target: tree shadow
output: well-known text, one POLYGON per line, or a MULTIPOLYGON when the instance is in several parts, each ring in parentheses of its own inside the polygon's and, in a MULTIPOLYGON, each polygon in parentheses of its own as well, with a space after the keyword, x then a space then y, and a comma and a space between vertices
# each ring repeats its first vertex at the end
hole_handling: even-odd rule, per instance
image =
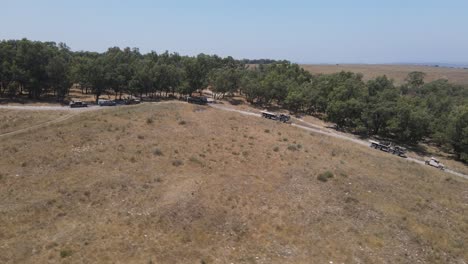
POLYGON ((239 99, 232 98, 228 98, 230 99, 227 99, 227 103, 228 102, 232 105, 240 105, 244 104, 244 101, 239 99))

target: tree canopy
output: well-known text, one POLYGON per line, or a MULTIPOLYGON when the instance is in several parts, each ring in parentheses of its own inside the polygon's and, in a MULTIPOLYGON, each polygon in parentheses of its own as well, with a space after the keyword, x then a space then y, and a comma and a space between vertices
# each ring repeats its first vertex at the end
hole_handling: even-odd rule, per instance
POLYGON ((260 60, 237 60, 231 57, 201 54, 192 57, 166 52, 159 54, 155 52, 143 54, 136 48, 125 48, 113 47, 102 53, 81 51, 73 52, 63 43, 32 41, 23 39, 0 41, 0 97, 11 97, 26 96, 32 99, 38 99, 51 94, 60 101, 65 99, 72 85, 77 85, 85 93, 91 92, 97 101, 102 94, 113 93, 116 98, 126 94, 143 97, 165 96, 177 94, 188 95, 209 87, 217 98, 236 94, 244 96, 249 103, 261 105, 276 105, 297 113, 315 114, 335 123, 340 128, 367 136, 376 135, 408 143, 416 143, 422 140, 429 140, 455 153, 459 159, 468 163, 468 88, 442 80, 425 83, 423 72, 411 72, 403 85, 398 86, 384 75, 364 82, 362 74, 349 72, 313 75, 294 63, 264 59, 260 60))

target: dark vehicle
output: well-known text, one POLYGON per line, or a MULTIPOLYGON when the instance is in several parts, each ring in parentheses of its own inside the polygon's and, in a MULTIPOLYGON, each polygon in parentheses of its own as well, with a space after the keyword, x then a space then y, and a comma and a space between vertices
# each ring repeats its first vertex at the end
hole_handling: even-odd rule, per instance
POLYGON ((85 107, 89 107, 88 106, 85 102, 79 101, 71 101, 69 105, 71 109, 72 108, 85 107))
POLYGON ((98 101, 98 105, 101 106, 116 106, 116 102, 111 100, 99 99, 98 101))
POLYGON ((206 97, 188 97, 187 100, 188 103, 198 104, 203 105, 208 103, 208 101, 206 97))
POLYGON ((381 142, 370 140, 371 145, 370 146, 370 147, 399 156, 404 158, 408 157, 406 155, 406 149, 402 147, 391 144, 393 143, 385 142, 381 142))
POLYGON ((115 105, 125 105, 126 104, 126 100, 121 99, 117 99, 113 101, 117 104, 115 105))
POLYGON ((125 101, 126 106, 127 105, 140 104, 141 102, 140 100, 136 99, 129 99, 125 101))
POLYGON ((278 121, 283 122, 285 123, 290 121, 290 116, 282 114, 278 114, 264 111, 262 112, 261 113, 263 118, 265 118, 270 119, 278 121))

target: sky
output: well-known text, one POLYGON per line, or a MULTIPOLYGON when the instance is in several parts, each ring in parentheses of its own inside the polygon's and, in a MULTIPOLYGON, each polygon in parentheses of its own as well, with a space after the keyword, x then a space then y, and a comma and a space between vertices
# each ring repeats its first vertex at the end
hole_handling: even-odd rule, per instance
POLYGON ((0 0, 0 39, 16 39, 27 38, 32 40, 64 42, 74 51, 85 50, 102 52, 111 47, 137 47, 144 53, 154 50, 159 53, 164 51, 177 52, 182 55, 215 54, 237 58, 261 58, 284 59, 300 63, 448 63, 468 65, 468 0, 462 0, 388 0, 316 0, 265 1, 261 0, 199 0, 195 1, 181 0, 166 1, 135 0, 131 1, 89 0, 72 1, 60 0, 0 0))

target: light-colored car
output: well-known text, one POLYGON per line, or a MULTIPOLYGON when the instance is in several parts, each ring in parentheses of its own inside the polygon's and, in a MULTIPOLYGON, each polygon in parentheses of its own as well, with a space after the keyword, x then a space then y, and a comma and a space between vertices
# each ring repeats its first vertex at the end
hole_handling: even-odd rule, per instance
POLYGON ((425 164, 431 166, 435 167, 439 169, 444 170, 445 168, 445 167, 440 161, 433 157, 429 158, 431 159, 425 161, 425 164))

